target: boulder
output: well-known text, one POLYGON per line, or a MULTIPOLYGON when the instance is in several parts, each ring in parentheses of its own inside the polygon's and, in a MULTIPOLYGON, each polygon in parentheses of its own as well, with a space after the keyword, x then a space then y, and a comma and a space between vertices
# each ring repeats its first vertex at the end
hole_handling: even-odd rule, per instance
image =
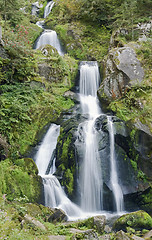
POLYGON ((85 239, 92 240, 97 240, 99 239, 96 232, 94 231, 96 230, 91 229, 87 230, 71 229, 71 231, 69 232, 74 233, 71 239, 73 240, 82 239, 87 240, 85 239))
POLYGON ((113 230, 117 231, 121 230, 126 231, 128 226, 136 230, 149 229, 151 229, 152 227, 152 219, 149 214, 141 210, 138 211, 129 213, 122 216, 116 220, 113 226, 113 230))
POLYGON ((58 222, 67 221, 67 216, 64 212, 63 210, 59 209, 54 209, 54 213, 51 215, 50 216, 48 219, 48 222, 53 222, 54 223, 58 222))
POLYGON ((24 220, 22 220, 21 224, 23 228, 25 223, 29 224, 32 228, 36 228, 40 229, 44 231, 46 230, 46 227, 39 221, 35 218, 30 216, 30 215, 27 214, 24 216, 24 220))
POLYGON ((126 233, 121 230, 118 232, 117 232, 114 239, 117 240, 130 240, 130 236, 129 238, 126 233))
POLYGON ((109 51, 109 53, 105 66, 105 77, 98 91, 98 95, 101 100, 106 100, 110 101, 110 100, 119 98, 123 96, 129 87, 134 86, 134 85, 139 83, 143 80, 144 76, 144 71, 139 60, 137 58, 135 52, 132 48, 126 46, 126 47, 115 48, 109 51))
POLYGON ((106 217, 104 216, 95 216, 94 218, 93 216, 94 225, 100 235, 101 234, 105 231, 104 230, 106 221, 106 217))

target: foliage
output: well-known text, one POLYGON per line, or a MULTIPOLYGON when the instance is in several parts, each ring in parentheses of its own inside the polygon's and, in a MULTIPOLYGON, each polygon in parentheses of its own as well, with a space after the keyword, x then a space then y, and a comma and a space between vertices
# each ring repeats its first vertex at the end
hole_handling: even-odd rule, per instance
POLYGON ((134 212, 127 214, 126 214, 122 216, 116 220, 113 226, 113 229, 118 230, 126 230, 127 227, 130 227, 136 230, 145 229, 151 229, 152 225, 152 219, 149 214, 145 212, 140 210, 141 211, 134 212))
POLYGON ((21 11, 20 12, 20 8, 21 8, 23 4, 23 0, 19 1, 21 0, 0 0, 0 8, 2 12, 2 15, 5 21, 5 23, 8 19, 10 23, 14 26, 20 22, 21 22, 21 21, 23 17, 23 15, 21 11))
POLYGON ((143 124, 147 124, 151 129, 150 119, 152 118, 151 110, 152 104, 152 90, 151 86, 147 86, 147 85, 143 83, 143 85, 133 87, 127 91, 123 98, 112 101, 109 106, 115 113, 116 111, 117 116, 126 121, 133 120, 131 121, 136 121, 138 118, 143 124))
POLYGON ((0 189, 0 196, 1 196, 6 193, 6 198, 11 201, 16 199, 18 201, 29 201, 33 202, 34 201, 38 201, 40 197, 41 181, 39 177, 33 172, 29 174, 27 170, 25 170, 23 166, 21 167, 22 166, 13 165, 13 163, 8 159, 0 162, 0 172, 1 176, 0 189))

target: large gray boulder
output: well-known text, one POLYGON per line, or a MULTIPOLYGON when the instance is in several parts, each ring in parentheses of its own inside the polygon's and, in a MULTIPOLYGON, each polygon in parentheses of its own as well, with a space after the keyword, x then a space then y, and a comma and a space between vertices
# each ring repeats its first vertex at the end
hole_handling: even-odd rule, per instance
POLYGON ((115 48, 110 50, 106 61, 105 68, 105 77, 98 91, 99 98, 109 100, 109 101, 113 99, 119 98, 123 96, 129 87, 134 86, 134 85, 139 83, 143 80, 144 76, 144 71, 139 60, 137 58, 135 52, 132 48, 125 46, 127 47, 115 48))

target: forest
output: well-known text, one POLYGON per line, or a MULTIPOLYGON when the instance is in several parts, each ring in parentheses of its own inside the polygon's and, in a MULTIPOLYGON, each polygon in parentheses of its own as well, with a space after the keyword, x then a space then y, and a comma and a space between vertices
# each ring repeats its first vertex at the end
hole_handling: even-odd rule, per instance
MULTIPOLYGON (((49 1, 43 0, 36 2, 32 0, 0 0, 0 174, 1 178, 0 185, 0 239, 120 239, 134 239, 138 237, 142 239, 151 239, 152 219, 152 112, 152 21, 151 15, 152 0, 53 0, 54 4, 49 14, 44 19, 44 12, 49 1), (63 216, 52 218, 55 214, 54 209, 44 206, 43 179, 38 173, 38 168, 34 160, 33 153, 49 128, 50 124, 60 125, 60 134, 57 141, 56 156, 56 164, 57 170, 55 174, 70 200, 77 204, 78 198, 77 173, 82 154, 77 156, 75 131, 79 128, 80 120, 87 119, 86 115, 80 117, 80 102, 77 98, 77 91, 81 68, 81 62, 97 62, 101 79, 97 92, 99 102, 103 113, 107 116, 112 116, 113 123, 116 129, 115 140, 116 155, 124 162, 124 166, 130 166, 130 172, 124 174, 124 178, 128 175, 128 185, 133 183, 134 190, 125 190, 124 197, 125 205, 129 212, 116 220, 113 226, 102 219, 103 225, 98 226, 98 220, 93 216, 87 219, 73 222, 64 222, 63 216), (50 31, 50 29, 56 32, 64 52, 63 57, 52 45, 46 45, 36 49, 38 38, 43 35, 43 31, 50 31), (36 23, 40 21, 44 21, 45 30, 36 23), (132 211, 134 201, 137 212, 132 211), (133 171, 134 180, 129 179, 133 171), (33 12, 34 6, 36 6, 36 12, 33 12)), ((95 122, 96 128, 104 137, 99 141, 100 155, 102 151, 101 142, 105 145, 108 129, 107 120, 103 116, 95 122)), ((112 196, 110 187, 104 179, 104 193, 107 199, 112 196)), ((110 200, 107 200, 106 210, 111 211, 110 200)))

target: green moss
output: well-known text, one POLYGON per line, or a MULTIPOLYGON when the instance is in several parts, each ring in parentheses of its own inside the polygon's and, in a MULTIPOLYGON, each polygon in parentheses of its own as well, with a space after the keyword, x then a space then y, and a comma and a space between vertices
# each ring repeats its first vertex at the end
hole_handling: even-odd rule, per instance
POLYGON ((130 227, 136 230, 147 229, 151 229, 152 227, 152 219, 149 214, 145 212, 140 210, 141 211, 134 212, 127 214, 126 214, 121 217, 117 219, 113 226, 113 229, 118 231, 119 230, 127 230, 127 227, 130 227))
MULTIPOLYGON (((8 200, 13 201, 11 200, 17 199, 20 201, 30 201, 32 202, 37 201, 40 199, 41 191, 41 179, 37 174, 37 170, 33 170, 37 168, 31 169, 31 164, 26 164, 26 160, 23 164, 23 161, 21 160, 19 165, 18 166, 13 164, 9 159, 6 160, 0 163, 1 182, 0 185, 0 195, 6 194, 8 200)), ((32 161, 32 166, 34 166, 33 162, 32 161)))
POLYGON ((107 54, 108 48, 108 43, 110 39, 110 35, 109 32, 104 26, 92 25, 89 23, 85 23, 82 21, 75 21, 75 20, 70 23, 64 22, 61 17, 60 19, 58 9, 54 8, 52 13, 46 21, 47 26, 52 28, 55 29, 59 36, 69 55, 75 58, 80 60, 95 59, 102 62, 102 58, 107 54))
POLYGON ((65 185, 69 194, 71 195, 73 193, 74 181, 73 174, 72 174, 70 169, 67 169, 65 172, 64 177, 66 180, 66 185, 65 185))

